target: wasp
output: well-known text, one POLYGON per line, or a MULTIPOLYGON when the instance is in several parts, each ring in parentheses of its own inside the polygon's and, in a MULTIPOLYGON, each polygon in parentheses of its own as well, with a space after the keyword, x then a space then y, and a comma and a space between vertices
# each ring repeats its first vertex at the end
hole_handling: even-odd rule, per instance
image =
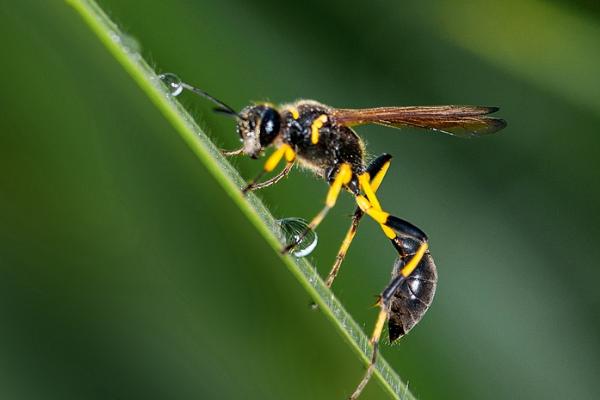
MULTIPOLYGON (((310 170, 329 184, 324 206, 310 222, 304 234, 316 229, 335 204, 343 189, 353 195, 357 204, 351 223, 339 250, 332 268, 325 281, 326 286, 331 287, 357 231, 361 218, 366 214, 377 223, 398 253, 389 284, 381 291, 376 304, 380 309, 370 340, 373 349, 370 362, 362 379, 349 399, 356 399, 369 381, 376 363, 380 338, 386 322, 390 342, 394 342, 409 332, 422 318, 432 303, 437 283, 437 270, 429 250, 428 237, 421 229, 409 222, 383 210, 376 193, 389 168, 392 157, 385 153, 367 164, 364 142, 353 129, 357 125, 375 124, 396 128, 411 127, 440 132, 460 137, 474 137, 494 133, 507 126, 505 120, 488 115, 498 111, 497 107, 447 105, 443 106, 415 106, 348 109, 334 108, 308 99, 278 106, 268 103, 250 105, 237 112, 201 89, 182 83, 182 87, 210 100, 218 106, 215 111, 234 117, 237 121, 237 132, 243 145, 237 150, 223 152, 226 156, 245 155, 257 159, 270 147, 276 148, 268 157, 261 172, 242 189, 244 193, 273 185, 289 174, 295 164, 310 170), (286 164, 275 176, 261 182, 262 175, 274 171, 284 159, 286 164)), ((290 251, 303 239, 301 235, 297 240, 281 249, 284 254, 290 251)))

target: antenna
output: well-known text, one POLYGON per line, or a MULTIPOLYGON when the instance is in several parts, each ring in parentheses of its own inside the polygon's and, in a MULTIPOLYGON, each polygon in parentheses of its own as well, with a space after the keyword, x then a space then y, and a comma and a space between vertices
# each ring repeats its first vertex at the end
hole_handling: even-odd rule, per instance
POLYGON ((213 109, 216 112, 224 114, 233 116, 240 119, 244 119, 239 114, 239 113, 232 109, 232 108, 201 89, 195 87, 184 82, 181 82, 181 86, 185 89, 194 93, 211 101, 219 106, 213 109))

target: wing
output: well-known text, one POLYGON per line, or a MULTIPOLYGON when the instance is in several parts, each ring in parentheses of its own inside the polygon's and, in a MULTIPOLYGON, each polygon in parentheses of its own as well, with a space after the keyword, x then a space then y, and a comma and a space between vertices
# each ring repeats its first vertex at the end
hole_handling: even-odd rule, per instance
POLYGON ((419 106, 397 107, 383 107, 363 109, 334 109, 332 114, 336 122, 343 125, 350 126, 369 124, 375 124, 398 128, 405 127, 414 127, 443 132, 452 135, 462 137, 471 137, 489 134, 499 131, 507 125, 505 120, 486 116, 499 110, 497 107, 463 106, 448 105, 446 106, 419 106))

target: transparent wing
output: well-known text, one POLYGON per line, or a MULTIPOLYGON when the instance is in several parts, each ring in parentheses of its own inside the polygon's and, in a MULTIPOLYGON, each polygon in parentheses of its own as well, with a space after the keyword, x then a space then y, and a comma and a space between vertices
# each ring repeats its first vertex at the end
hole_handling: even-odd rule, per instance
POLYGON ((368 124, 375 124, 398 128, 405 127, 414 127, 443 132, 454 136, 467 137, 481 136, 497 132, 507 126, 506 121, 500 118, 489 117, 488 114, 498 111, 498 107, 466 106, 448 105, 444 106, 419 106, 397 107, 382 107, 362 109, 333 109, 333 117, 337 123, 348 126, 354 126, 368 124))

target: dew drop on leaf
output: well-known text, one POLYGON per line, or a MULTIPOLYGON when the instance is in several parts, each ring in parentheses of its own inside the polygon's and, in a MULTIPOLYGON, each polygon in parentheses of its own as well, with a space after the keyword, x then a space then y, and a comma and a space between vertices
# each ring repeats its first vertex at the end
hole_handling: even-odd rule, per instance
MULTIPOLYGON (((303 232, 307 229, 309 224, 306 220, 299 218, 291 217, 277 220, 281 230, 283 240, 286 246, 298 241, 303 232)), ((296 257, 304 257, 310 254, 316 247, 318 240, 317 233, 311 229, 299 242, 292 250, 290 253, 296 257)))
POLYGON ((175 97, 179 95, 183 91, 183 87, 181 79, 176 75, 172 73, 164 73, 159 75, 158 76, 160 80, 166 85, 168 89, 170 94, 175 97))

